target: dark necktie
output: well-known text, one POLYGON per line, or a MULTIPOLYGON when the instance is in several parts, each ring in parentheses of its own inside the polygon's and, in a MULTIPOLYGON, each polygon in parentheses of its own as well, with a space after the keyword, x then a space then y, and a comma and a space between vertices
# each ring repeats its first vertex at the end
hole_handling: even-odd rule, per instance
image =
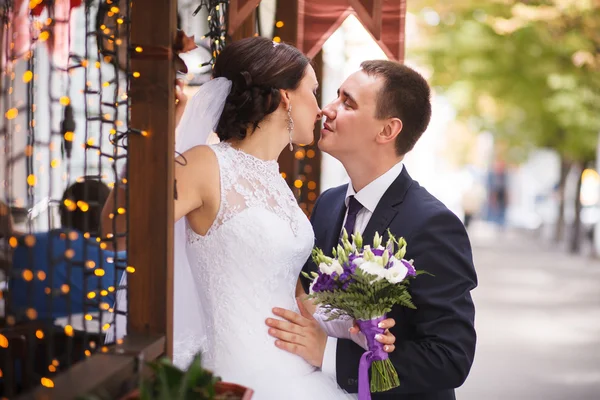
POLYGON ((348 234, 349 238, 351 238, 351 235, 355 233, 355 229, 356 219, 359 212, 363 209, 363 205, 357 200, 356 200, 354 196, 350 196, 349 199, 347 217, 344 226, 348 234))

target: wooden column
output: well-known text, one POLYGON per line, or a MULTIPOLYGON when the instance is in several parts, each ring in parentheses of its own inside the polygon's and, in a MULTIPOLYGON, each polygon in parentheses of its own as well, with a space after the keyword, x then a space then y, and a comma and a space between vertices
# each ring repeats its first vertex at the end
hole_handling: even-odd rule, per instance
POLYGON ((234 33, 230 39, 234 41, 253 36, 256 34, 256 12, 252 12, 246 19, 242 24, 234 33))
POLYGON ((173 303, 173 268, 174 188, 173 180, 174 162, 175 95, 174 91, 175 75, 171 52, 176 33, 176 21, 177 1, 145 0, 133 3, 131 39, 133 46, 141 46, 145 51, 132 59, 132 71, 139 72, 140 76, 131 82, 131 127, 147 132, 147 136, 133 135, 129 138, 128 160, 129 178, 129 224, 128 253, 130 265, 136 269, 129 277, 129 297, 128 334, 166 334, 166 354, 172 357, 173 303))

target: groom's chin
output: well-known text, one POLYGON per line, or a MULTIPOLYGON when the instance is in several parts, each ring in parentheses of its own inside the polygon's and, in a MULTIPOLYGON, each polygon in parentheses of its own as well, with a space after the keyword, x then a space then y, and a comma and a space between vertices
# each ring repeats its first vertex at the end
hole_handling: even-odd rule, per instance
POLYGON ((317 145, 320 151, 330 154, 329 144, 326 138, 321 137, 317 143, 317 145))

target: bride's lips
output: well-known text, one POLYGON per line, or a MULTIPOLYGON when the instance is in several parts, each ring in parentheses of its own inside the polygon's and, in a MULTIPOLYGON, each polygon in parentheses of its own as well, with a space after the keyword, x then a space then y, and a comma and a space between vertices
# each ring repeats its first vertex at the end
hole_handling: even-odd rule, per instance
POLYGON ((325 123, 324 124, 324 128, 323 126, 322 132, 326 132, 329 133, 333 132, 333 131, 330 126, 329 124, 325 123))

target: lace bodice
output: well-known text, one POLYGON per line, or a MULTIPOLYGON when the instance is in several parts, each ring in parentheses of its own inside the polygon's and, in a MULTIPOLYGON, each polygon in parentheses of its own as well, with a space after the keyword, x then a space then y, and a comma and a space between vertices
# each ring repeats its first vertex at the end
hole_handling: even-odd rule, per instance
POLYGON ((273 317, 272 308, 280 307, 298 312, 295 296, 296 283, 302 268, 310 254, 314 243, 314 234, 310 223, 296 202, 291 191, 280 174, 277 161, 263 161, 233 148, 227 142, 211 146, 219 162, 221 201, 217 217, 205 236, 198 235, 187 225, 187 257, 202 312, 203 337, 192 338, 191 343, 174 343, 174 359, 183 364, 182 359, 190 358, 200 342, 203 348, 203 364, 224 380, 250 387, 255 391, 253 399, 265 400, 286 398, 292 400, 317 399, 347 399, 348 395, 338 387, 333 377, 325 375, 299 357, 286 352, 276 347, 265 323, 266 318, 273 317))
MULTIPOLYGON (((247 209, 257 208, 264 209, 278 216, 287 222, 295 235, 298 235, 298 207, 293 194, 280 174, 278 164, 275 160, 265 161, 233 148, 226 142, 211 146, 217 155, 220 168, 221 198, 220 209, 213 224, 205 236, 209 236, 234 217, 247 209)), ((189 241, 193 243, 201 238, 192 231, 188 236, 189 241)))
MULTIPOLYGON (((254 360, 270 356, 295 368, 305 374, 313 368, 299 358, 285 353, 274 346, 274 340, 268 336, 265 319, 273 316, 271 311, 274 306, 297 310, 295 299, 295 286, 302 267, 309 256, 314 242, 314 235, 310 223, 297 204, 290 189, 280 174, 277 161, 264 161, 235 149, 225 142, 212 146, 219 163, 221 190, 221 204, 215 221, 205 236, 198 235, 187 226, 188 257, 207 323, 207 329, 205 363, 218 372, 230 374, 244 367, 239 364, 251 354, 254 360), (235 343, 230 343, 233 336, 235 343)), ((246 367, 254 370, 256 365, 246 367)))

